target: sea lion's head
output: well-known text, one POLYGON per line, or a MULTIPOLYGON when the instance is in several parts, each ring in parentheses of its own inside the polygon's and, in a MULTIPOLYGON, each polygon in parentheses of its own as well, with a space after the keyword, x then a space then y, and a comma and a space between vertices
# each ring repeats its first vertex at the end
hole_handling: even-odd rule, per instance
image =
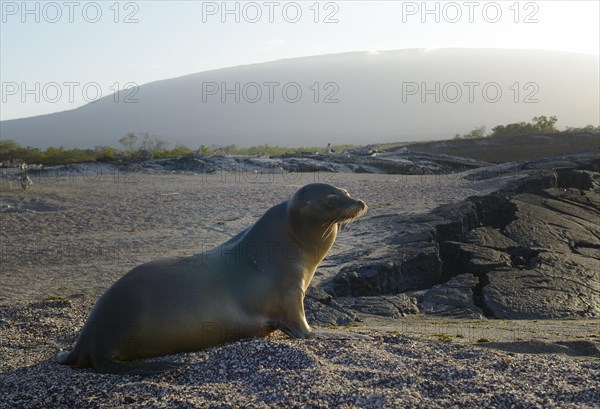
POLYGON ((288 202, 288 215, 290 223, 296 234, 304 240, 310 240, 312 244, 322 247, 327 252, 334 241, 339 230, 366 212, 368 207, 362 200, 355 199, 350 196, 347 190, 323 183, 313 183, 305 186, 298 190, 288 202))

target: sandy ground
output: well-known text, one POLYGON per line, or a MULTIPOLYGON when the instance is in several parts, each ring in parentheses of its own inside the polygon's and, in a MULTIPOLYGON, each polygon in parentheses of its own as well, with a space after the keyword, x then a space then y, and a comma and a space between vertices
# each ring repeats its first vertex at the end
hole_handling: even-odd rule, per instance
POLYGON ((461 200, 467 196, 485 194, 497 188, 500 183, 487 181, 471 182, 454 175, 444 176, 411 176, 307 173, 303 174, 245 174, 193 175, 122 173, 107 174, 105 169, 102 175, 69 176, 57 178, 33 178, 34 188, 27 191, 2 183, 0 200, 34 212, 2 213, 0 222, 2 243, 0 271, 2 278, 0 285, 0 304, 40 300, 55 297, 68 297, 79 293, 93 300, 119 277, 138 264, 165 256, 193 254, 210 248, 224 241, 250 225, 270 207, 288 198, 302 185, 316 181, 330 183, 348 189, 352 195, 365 201, 370 211, 339 236, 333 252, 360 250, 362 235, 375 233, 368 229, 369 218, 391 213, 408 214, 423 213, 443 204, 461 200))
MULTIPOLYGON (((403 318, 394 323, 372 321, 347 329, 369 334, 372 340, 291 340, 279 333, 262 340, 249 340, 191 354, 180 354, 174 359, 191 364, 170 374, 146 379, 105 375, 63 367, 49 359, 57 350, 70 348, 97 297, 119 277, 138 264, 168 255, 188 255, 210 248, 252 224, 266 209, 286 199, 302 185, 316 181, 342 186, 369 205, 369 212, 340 235, 333 252, 356 252, 370 235, 369 219, 383 214, 420 214, 441 205, 497 190, 506 180, 468 181, 456 176, 408 176, 352 174, 239 174, 199 175, 124 173, 93 170, 83 176, 33 178, 34 188, 24 192, 1 181, 0 201, 29 211, 0 213, 0 407, 270 407, 295 406, 334 407, 593 407, 600 402, 600 362, 593 347, 600 332, 599 320, 531 321, 449 320, 418 316, 403 318), (481 348, 487 343, 497 349, 481 348), (533 356, 519 352, 540 352, 533 356), (547 343, 560 340, 564 345, 547 343)), ((336 267, 325 260, 319 280, 336 272, 336 267)))

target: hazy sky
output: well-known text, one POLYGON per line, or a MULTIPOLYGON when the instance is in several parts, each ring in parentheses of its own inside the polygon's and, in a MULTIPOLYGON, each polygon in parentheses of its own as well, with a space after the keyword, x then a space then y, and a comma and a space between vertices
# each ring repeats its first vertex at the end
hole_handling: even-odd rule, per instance
POLYGON ((569 51, 599 55, 599 1, 426 1, 320 1, 293 2, 281 1, 233 2, 187 1, 79 1, 29 2, 0 0, 0 80, 2 87, 0 119, 9 119, 49 113, 77 107, 98 96, 106 96, 129 83, 139 84, 217 68, 288 58, 350 51, 456 47, 479 48, 526 48, 569 51))

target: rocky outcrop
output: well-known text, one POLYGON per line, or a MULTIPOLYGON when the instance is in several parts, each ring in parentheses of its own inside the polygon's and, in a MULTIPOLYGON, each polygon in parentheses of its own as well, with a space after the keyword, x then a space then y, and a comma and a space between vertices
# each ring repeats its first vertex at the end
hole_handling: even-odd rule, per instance
POLYGON ((473 290, 478 284, 478 278, 470 274, 461 274, 450 279, 448 282, 434 286, 429 290, 418 296, 418 307, 421 312, 432 315, 446 316, 456 318, 467 318, 476 319, 483 318, 484 314, 481 308, 476 305, 473 296, 473 290))
POLYGON ((442 264, 433 245, 411 257, 398 263, 392 261, 379 265, 359 265, 343 268, 333 281, 330 291, 336 296, 368 296, 388 294, 396 294, 404 291, 428 288, 431 282, 435 282, 441 280, 442 264))
POLYGON ((503 255, 510 256, 511 265, 497 267, 479 276, 489 283, 481 289, 482 302, 490 315, 500 318, 545 318, 581 316, 594 317, 600 316, 600 232, 598 207, 600 203, 600 176, 597 172, 568 172, 568 180, 558 177, 560 187, 546 189, 536 194, 527 193, 515 195, 512 200, 516 207, 516 219, 501 230, 502 235, 517 244, 501 250, 503 255), (587 189, 568 186, 570 184, 591 187, 587 189))
POLYGON ((343 297, 336 300, 339 304, 343 306, 348 310, 353 310, 360 313, 392 318, 398 318, 410 314, 414 314, 419 312, 415 298, 402 294, 396 294, 398 295, 384 296, 350 297, 343 297))
POLYGON ((393 229, 398 232, 382 242, 373 239, 373 249, 363 249, 363 255, 355 262, 346 264, 333 279, 323 284, 328 294, 348 311, 392 318, 415 310, 398 308, 388 299, 405 293, 413 296, 419 311, 428 314, 457 317, 524 319, 583 317, 600 317, 600 180, 598 150, 539 161, 511 165, 513 170, 538 169, 526 179, 514 178, 514 182, 502 191, 482 197, 473 197, 462 203, 443 206, 426 215, 406 216, 391 215, 369 221, 375 224, 374 229, 393 229))
POLYGON ((436 154, 411 152, 401 148, 390 152, 366 153, 360 149, 348 150, 337 153, 297 153, 271 157, 267 155, 260 157, 253 155, 243 156, 203 155, 199 154, 185 157, 117 163, 116 165, 127 171, 155 171, 206 173, 231 172, 242 173, 246 172, 265 174, 287 172, 327 172, 423 175, 430 174, 443 174, 468 170, 488 166, 489 163, 477 160, 436 154))
POLYGON ((310 287, 306 294, 304 304, 305 308, 305 312, 308 322, 328 326, 345 326, 357 320, 356 315, 350 310, 346 308, 341 304, 333 300, 333 297, 320 288, 314 287, 310 287))

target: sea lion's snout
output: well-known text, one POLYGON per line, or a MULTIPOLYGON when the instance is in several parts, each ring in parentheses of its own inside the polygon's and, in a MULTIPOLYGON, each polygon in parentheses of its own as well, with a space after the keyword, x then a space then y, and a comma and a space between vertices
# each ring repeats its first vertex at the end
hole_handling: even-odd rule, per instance
POLYGON ((368 208, 367 204, 363 201, 358 199, 352 199, 352 203, 349 207, 350 212, 353 212, 352 218, 356 218, 361 216, 367 212, 368 208))
POLYGON ((368 207, 365 202, 361 200, 357 200, 358 204, 358 205, 360 208, 360 210, 361 214, 365 214, 368 209, 368 207))
POLYGON ((349 224, 359 217, 363 215, 367 212, 368 208, 365 202, 361 200, 348 197, 349 203, 344 210, 340 218, 341 220, 338 225, 340 230, 344 230, 349 224))

